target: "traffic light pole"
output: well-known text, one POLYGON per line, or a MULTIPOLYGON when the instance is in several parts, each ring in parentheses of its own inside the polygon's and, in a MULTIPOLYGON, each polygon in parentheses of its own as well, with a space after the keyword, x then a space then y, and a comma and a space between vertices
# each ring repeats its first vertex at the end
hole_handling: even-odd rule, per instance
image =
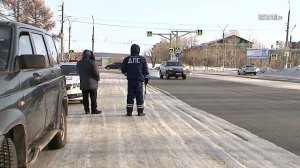
MULTIPOLYGON (((176 40, 176 48, 178 45, 178 38, 181 37, 182 37, 191 33, 196 33, 198 35, 202 35, 202 30, 198 30, 194 31, 171 31, 171 33, 170 34, 162 33, 152 33, 152 31, 148 31, 147 34, 147 36, 157 35, 169 40, 170 44, 170 48, 172 48, 172 40, 175 36, 176 40), (184 34, 179 36, 179 33, 186 33, 184 34), (174 37, 171 36, 174 35, 174 37), (168 36, 170 37, 165 37, 168 36)), ((171 60, 174 55, 174 53, 170 53, 170 58, 171 60)), ((177 58, 176 59, 177 61, 177 58)))
MULTIPOLYGON (((172 47, 172 38, 173 40, 171 32, 170 34, 160 33, 152 33, 152 35, 157 35, 162 37, 168 40, 169 40, 170 46, 171 49, 172 47), (170 37, 167 37, 168 36, 170 37)), ((172 59, 173 55, 173 54, 170 53, 170 59, 172 59)))

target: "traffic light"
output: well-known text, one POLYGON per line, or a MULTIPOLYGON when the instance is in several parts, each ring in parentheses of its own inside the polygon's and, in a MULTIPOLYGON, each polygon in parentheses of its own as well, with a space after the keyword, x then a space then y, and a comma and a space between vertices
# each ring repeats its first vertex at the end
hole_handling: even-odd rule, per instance
POLYGON ((147 37, 152 37, 153 33, 152 35, 152 31, 147 31, 147 37))
POLYGON ((202 30, 196 30, 196 34, 197 36, 201 36, 202 34, 202 30))
POLYGON ((169 48, 169 54, 174 54, 174 48, 169 48))

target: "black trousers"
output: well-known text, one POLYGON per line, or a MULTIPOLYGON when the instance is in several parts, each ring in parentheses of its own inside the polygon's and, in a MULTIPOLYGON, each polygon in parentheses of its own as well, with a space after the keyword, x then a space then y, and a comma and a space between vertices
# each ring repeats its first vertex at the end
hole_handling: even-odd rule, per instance
POLYGON ((92 89, 94 90, 82 90, 83 98, 83 103, 84 109, 86 112, 90 112, 89 105, 89 98, 90 96, 91 104, 91 108, 92 112, 96 111, 97 109, 97 89, 92 89))
POLYGON ((137 105, 137 109, 138 113, 144 112, 143 111, 144 109, 143 104, 144 100, 143 99, 143 82, 141 81, 132 80, 128 80, 128 86, 127 103, 127 113, 132 113, 133 109, 134 102, 134 98, 136 98, 137 105))

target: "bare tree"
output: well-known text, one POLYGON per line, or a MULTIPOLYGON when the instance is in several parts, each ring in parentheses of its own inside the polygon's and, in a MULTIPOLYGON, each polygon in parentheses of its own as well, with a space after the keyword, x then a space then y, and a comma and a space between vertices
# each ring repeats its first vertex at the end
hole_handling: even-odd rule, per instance
POLYGON ((144 54, 146 56, 150 58, 152 66, 152 68, 154 68, 158 58, 159 50, 154 47, 154 48, 146 50, 144 54))
POLYGON ((52 20, 53 14, 48 7, 45 6, 44 0, 0 0, 0 2, 4 10, 0 10, 0 18, 8 19, 13 20, 24 23, 34 25, 34 26, 42 28, 48 31, 54 28, 55 26, 55 21, 52 20))

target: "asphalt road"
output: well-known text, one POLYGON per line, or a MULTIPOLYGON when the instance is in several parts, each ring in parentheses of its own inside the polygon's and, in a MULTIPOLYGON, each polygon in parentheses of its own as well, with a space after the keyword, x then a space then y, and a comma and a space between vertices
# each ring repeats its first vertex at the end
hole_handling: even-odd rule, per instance
POLYGON ((151 79, 150 84, 166 91, 177 97, 179 99, 192 106, 224 119, 238 126, 246 129, 254 134, 275 144, 299 156, 300 156, 300 105, 299 101, 300 95, 300 90, 283 89, 251 85, 226 81, 202 78, 188 78, 186 80, 171 78, 170 80, 155 78, 151 79))

